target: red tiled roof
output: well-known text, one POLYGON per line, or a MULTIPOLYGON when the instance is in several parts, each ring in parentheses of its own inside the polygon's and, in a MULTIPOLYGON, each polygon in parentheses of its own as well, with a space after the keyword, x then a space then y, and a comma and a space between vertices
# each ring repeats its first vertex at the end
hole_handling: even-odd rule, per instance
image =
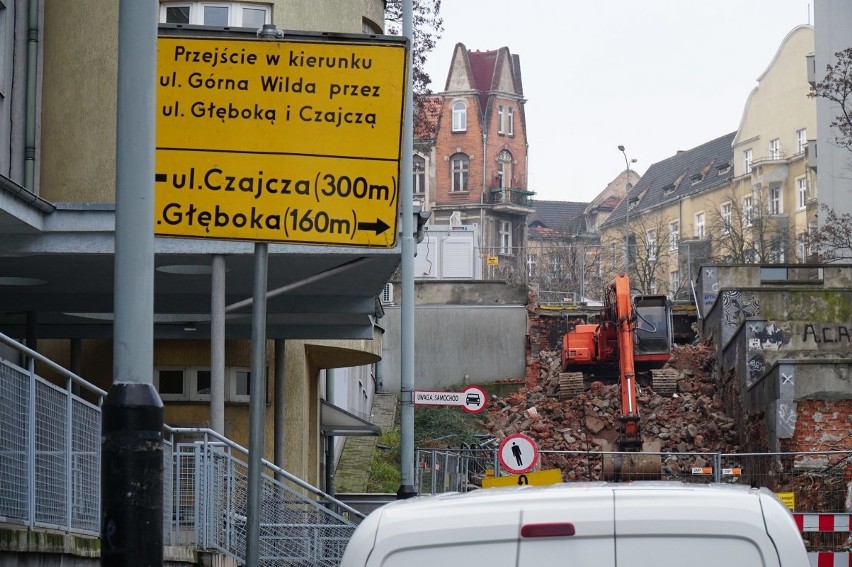
POLYGON ((474 83, 474 87, 479 93, 480 100, 482 109, 486 108, 488 93, 492 87, 496 65, 499 54, 499 50, 495 51, 467 51, 470 65, 471 73, 474 83))

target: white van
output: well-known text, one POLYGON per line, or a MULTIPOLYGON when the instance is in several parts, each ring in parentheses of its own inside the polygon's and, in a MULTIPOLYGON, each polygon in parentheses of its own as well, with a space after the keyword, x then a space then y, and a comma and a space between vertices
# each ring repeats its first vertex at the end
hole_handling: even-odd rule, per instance
POLYGON ((422 497, 389 503, 368 515, 354 533, 343 556, 341 567, 445 567, 462 565, 488 567, 520 566, 525 567, 810 567, 803 540, 789 510, 768 490, 731 485, 694 485, 665 482, 636 482, 632 483, 580 483, 500 488, 422 497))

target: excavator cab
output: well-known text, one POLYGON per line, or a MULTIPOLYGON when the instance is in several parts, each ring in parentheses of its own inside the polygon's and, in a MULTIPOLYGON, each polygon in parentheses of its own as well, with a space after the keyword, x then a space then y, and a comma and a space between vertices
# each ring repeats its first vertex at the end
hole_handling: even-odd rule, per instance
POLYGON ((643 295, 634 297, 634 304, 636 317, 634 351, 636 357, 654 357, 654 355, 664 355, 663 362, 667 361, 671 354, 671 307, 668 298, 663 295, 643 295))
POLYGON ((635 323, 634 328, 634 355, 636 370, 646 375, 650 375, 652 387, 657 394, 671 394, 675 392, 680 372, 669 368, 663 368, 670 358, 672 350, 672 320, 671 301, 664 295, 638 295, 633 298, 635 323))

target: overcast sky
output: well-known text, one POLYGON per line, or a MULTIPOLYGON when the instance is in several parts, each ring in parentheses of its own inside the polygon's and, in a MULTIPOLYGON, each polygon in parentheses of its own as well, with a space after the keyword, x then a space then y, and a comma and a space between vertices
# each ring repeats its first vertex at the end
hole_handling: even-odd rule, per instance
POLYGON ((737 129, 747 98, 788 33, 797 25, 813 23, 811 0, 608 0, 580 2, 576 0, 442 0, 445 30, 427 65, 435 93, 444 89, 454 45, 461 42, 470 50, 493 50, 504 46, 520 57, 524 91, 529 148, 529 187, 539 200, 590 201, 625 168, 625 160, 617 145, 625 145, 628 157, 638 162, 630 166, 643 174, 650 165, 737 129))

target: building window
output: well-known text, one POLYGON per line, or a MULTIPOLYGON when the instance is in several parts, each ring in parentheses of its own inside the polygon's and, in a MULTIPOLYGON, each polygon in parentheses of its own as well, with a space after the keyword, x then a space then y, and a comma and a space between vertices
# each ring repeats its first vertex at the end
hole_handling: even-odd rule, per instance
POLYGON ((160 22, 174 24, 201 25, 225 27, 243 27, 257 29, 271 22, 271 7, 261 4, 246 4, 239 2, 163 2, 160 6, 160 22))
POLYGON ((362 18, 362 33, 367 34, 374 34, 379 35, 383 34, 382 28, 375 22, 367 18, 362 18))
POLYGON ((748 149, 743 152, 743 164, 744 174, 747 174, 751 172, 752 162, 752 150, 748 149))
POLYGON ((422 156, 416 155, 413 158, 413 194, 421 195, 425 193, 426 178, 425 169, 426 160, 422 156))
POLYGON ((511 136, 515 135, 514 134, 513 119, 513 107, 507 107, 507 134, 511 136))
POLYGON ((806 233, 802 233, 797 236, 797 256, 798 260, 802 263, 806 262, 807 258, 807 237, 806 233))
POLYGON ((722 223, 721 230, 722 234, 729 234, 731 230, 732 224, 731 225, 732 217, 732 204, 729 202, 721 205, 720 215, 722 223))
POLYGON ((675 297, 680 287, 680 277, 679 272, 680 271, 676 270, 670 273, 670 293, 671 297, 675 297))
POLYGON ((469 161, 469 157, 464 154, 455 154, 451 159, 452 183, 451 192, 459 192, 468 191, 469 161))
POLYGON ((801 177, 796 180, 797 190, 797 208, 801 210, 805 209, 806 205, 807 195, 807 177, 801 177))
POLYGON ((497 174, 498 187, 503 188, 512 188, 512 165, 513 159, 511 153, 506 150, 502 150, 497 156, 497 174))
POLYGON ((785 262, 786 258, 784 247, 783 237, 777 236, 770 239, 769 250, 769 262, 780 263, 785 262))
POLYGON ((504 125, 505 119, 504 112, 504 108, 501 104, 498 107, 498 134, 504 134, 504 125))
POLYGON ((703 239, 705 232, 705 215, 702 211, 694 215, 695 222, 694 227, 694 236, 699 239, 703 239))
POLYGON ((778 215, 783 212, 782 193, 780 186, 775 186, 770 188, 769 193, 769 208, 768 213, 771 215, 778 215))
POLYGON ((452 132, 466 131, 466 119, 467 115, 466 108, 466 103, 462 101, 458 101, 452 105, 452 132))
POLYGON ((801 129, 796 131, 796 149, 797 153, 802 153, 805 151, 807 144, 807 134, 806 129, 801 129))
POLYGON ((190 373, 190 399, 195 400, 209 400, 211 391, 211 371, 208 369, 193 368, 190 373))
POLYGON ((158 391, 162 400, 166 401, 188 399, 188 387, 186 383, 186 370, 181 367, 162 367, 155 370, 155 377, 154 384, 158 391))
POLYGON ((770 159, 775 160, 780 159, 781 155, 781 148, 780 139, 777 138, 770 141, 769 148, 769 155, 770 159))
POLYGON ((537 254, 529 254, 527 262, 528 268, 528 277, 532 278, 537 277, 537 254))
POLYGON ((656 278, 652 278, 649 280, 648 287, 648 293, 652 294, 656 294, 657 292, 657 283, 656 278))
POLYGON ((505 255, 512 255, 512 243, 511 222, 503 220, 504 221, 500 221, 499 230, 500 254, 505 255))
POLYGON ((649 262, 653 262, 657 260, 657 234, 656 230, 648 230, 646 233, 646 237, 647 259, 649 262))
POLYGON ((679 235, 680 229, 679 221, 673 221, 669 223, 669 250, 678 250, 679 235))
POLYGON ((743 197, 743 225, 747 227, 751 226, 752 222, 753 206, 753 199, 751 196, 743 197))
POLYGON ((229 386, 228 391, 230 400, 238 402, 246 402, 250 401, 251 383, 251 371, 247 369, 233 369, 228 377, 229 386))
MULTIPOLYGON (((154 368, 154 385, 163 401, 209 401, 211 392, 211 371, 209 367, 187 366, 163 366, 154 368)), ((246 368, 232 367, 225 369, 225 400, 232 402, 248 402, 250 394, 249 386, 250 380, 250 370, 246 368)))

